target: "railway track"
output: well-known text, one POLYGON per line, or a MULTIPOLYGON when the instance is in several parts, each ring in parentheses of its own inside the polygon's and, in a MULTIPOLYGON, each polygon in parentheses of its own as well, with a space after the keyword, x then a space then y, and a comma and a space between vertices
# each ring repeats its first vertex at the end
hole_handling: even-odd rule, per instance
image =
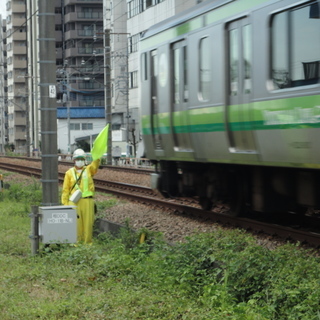
MULTIPOLYGON (((102 168, 110 170, 121 171, 126 171, 132 173, 145 174, 149 174, 155 171, 154 170, 154 169, 150 167, 138 166, 133 166, 129 165, 125 166, 102 165, 101 166, 102 168)), ((12 159, 29 161, 30 162, 41 163, 42 159, 40 158, 21 157, 17 157, 1 156, 2 159, 12 159)), ((65 160, 61 160, 57 162, 61 165, 71 165, 74 163, 71 161, 65 160)))
MULTIPOLYGON (((320 247, 320 235, 318 225, 316 230, 311 231, 304 228, 294 228, 272 222, 259 221, 253 218, 252 219, 241 217, 232 217, 225 214, 217 213, 213 211, 204 211, 191 202, 188 206, 180 199, 166 199, 161 197, 151 189, 147 187, 130 184, 111 181, 100 179, 95 179, 96 190, 100 192, 107 193, 133 201, 137 201, 145 204, 149 204, 163 208, 167 208, 180 213, 182 212, 187 215, 195 219, 200 219, 225 225, 241 228, 249 231, 274 235, 284 239, 301 242, 316 247, 320 247)), ((0 162, 0 168, 7 171, 16 172, 21 174, 35 177, 41 179, 41 168, 30 167, 14 164, 0 162)), ((65 172, 58 172, 59 182, 62 184, 65 172)), ((316 219, 317 224, 320 225, 320 219, 316 219)))

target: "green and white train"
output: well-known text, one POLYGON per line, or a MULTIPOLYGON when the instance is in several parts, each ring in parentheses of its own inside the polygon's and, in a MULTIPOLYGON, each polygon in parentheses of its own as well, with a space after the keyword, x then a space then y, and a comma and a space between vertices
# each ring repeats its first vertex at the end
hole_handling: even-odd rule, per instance
POLYGON ((152 176, 153 184, 163 194, 169 196, 197 196, 203 208, 208 210, 218 201, 224 200, 230 204, 230 214, 237 215, 247 209, 260 212, 304 212, 307 207, 320 208, 320 1, 274 0, 211 0, 199 4, 191 9, 153 26, 143 36, 140 43, 141 57, 141 102, 142 130, 147 157, 156 163, 157 173, 152 176))

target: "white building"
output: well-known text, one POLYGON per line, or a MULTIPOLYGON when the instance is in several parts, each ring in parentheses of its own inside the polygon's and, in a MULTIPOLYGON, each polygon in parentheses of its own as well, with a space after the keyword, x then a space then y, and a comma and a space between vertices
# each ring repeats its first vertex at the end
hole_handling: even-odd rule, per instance
MULTIPOLYGON (((143 153, 143 148, 139 148, 139 143, 141 143, 140 122, 139 72, 140 68, 139 45, 139 41, 142 34, 151 26, 195 5, 197 0, 122 0, 115 2, 108 0, 103 0, 104 20, 104 34, 110 38, 106 39, 106 43, 110 42, 110 49, 105 47, 106 62, 110 58, 111 66, 111 76, 106 84, 111 85, 112 91, 112 113, 116 112, 124 114, 123 124, 128 133, 127 139, 131 148, 135 145, 137 152, 137 157, 141 157, 143 153)), ((135 153, 132 149, 130 154, 135 153)))

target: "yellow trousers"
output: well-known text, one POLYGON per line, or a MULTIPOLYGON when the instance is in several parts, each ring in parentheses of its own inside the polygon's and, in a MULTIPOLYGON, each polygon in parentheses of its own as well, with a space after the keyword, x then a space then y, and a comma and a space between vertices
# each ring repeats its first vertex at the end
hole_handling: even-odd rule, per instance
MULTIPOLYGON (((93 230, 94 218, 94 199, 92 198, 83 198, 79 200, 80 201, 76 204, 77 208, 77 240, 81 242, 87 243, 91 243, 92 241, 93 230)), ((69 205, 75 205, 74 203, 69 201, 69 205)))

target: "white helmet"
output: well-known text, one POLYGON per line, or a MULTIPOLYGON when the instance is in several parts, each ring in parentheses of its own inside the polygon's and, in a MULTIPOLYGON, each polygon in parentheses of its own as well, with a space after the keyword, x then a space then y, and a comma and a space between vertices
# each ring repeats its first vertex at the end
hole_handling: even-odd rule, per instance
POLYGON ((76 149, 73 154, 73 155, 72 159, 74 160, 78 158, 84 158, 86 157, 86 153, 81 149, 76 149))

